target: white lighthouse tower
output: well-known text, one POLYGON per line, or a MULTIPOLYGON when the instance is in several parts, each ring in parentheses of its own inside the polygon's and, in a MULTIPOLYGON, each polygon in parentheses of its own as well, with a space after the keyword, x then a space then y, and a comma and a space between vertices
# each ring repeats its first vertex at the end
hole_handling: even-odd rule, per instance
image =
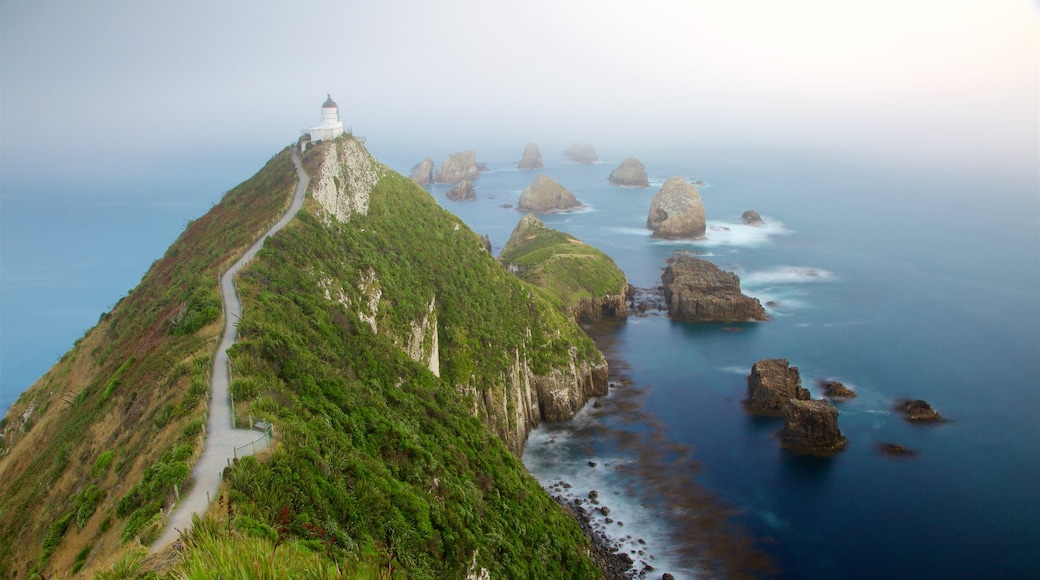
POLYGON ((343 124, 340 119, 338 105, 332 100, 330 95, 327 95, 327 99, 322 106, 321 111, 320 125, 311 128, 307 131, 312 141, 325 140, 331 140, 336 138, 343 134, 343 124))

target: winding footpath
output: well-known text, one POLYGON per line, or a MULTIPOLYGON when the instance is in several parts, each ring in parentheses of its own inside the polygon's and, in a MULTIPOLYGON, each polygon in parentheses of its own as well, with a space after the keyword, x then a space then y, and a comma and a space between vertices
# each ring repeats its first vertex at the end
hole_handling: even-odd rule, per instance
MULTIPOLYGON (((235 275, 256 256, 267 238, 282 229, 302 207, 309 181, 295 146, 291 154, 298 178, 294 195, 289 210, 220 278, 220 288, 224 309, 224 332, 215 357, 212 373, 209 409, 204 451, 193 470, 194 486, 173 508, 163 533, 151 546, 151 552, 160 551, 178 538, 180 534, 191 526, 193 514, 203 515, 211 502, 217 498, 223 470, 236 454, 235 449, 246 446, 263 435, 262 431, 250 429, 238 429, 233 426, 229 396, 229 361, 227 350, 235 342, 237 334, 237 322, 241 316, 242 309, 234 284, 235 275)), ((252 448, 248 447, 236 455, 251 455, 252 448)))

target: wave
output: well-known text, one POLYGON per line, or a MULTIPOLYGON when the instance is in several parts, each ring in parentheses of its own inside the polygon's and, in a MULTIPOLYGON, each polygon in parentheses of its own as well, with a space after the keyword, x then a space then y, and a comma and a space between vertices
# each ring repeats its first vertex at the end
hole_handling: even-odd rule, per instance
POLYGON ((731 222, 712 220, 706 221, 706 238, 698 240, 655 240, 655 243, 665 245, 682 245, 700 247, 720 247, 729 246, 739 248, 751 248, 758 247, 772 243, 772 238, 777 236, 790 234, 794 232, 786 228, 783 223, 771 218, 763 218, 768 220, 765 225, 753 226, 738 222, 731 222))
POLYGON ((740 274, 742 284, 749 286, 756 286, 790 284, 799 284, 821 282, 829 282, 839 280, 833 272, 824 269, 811 267, 783 265, 768 269, 740 274))

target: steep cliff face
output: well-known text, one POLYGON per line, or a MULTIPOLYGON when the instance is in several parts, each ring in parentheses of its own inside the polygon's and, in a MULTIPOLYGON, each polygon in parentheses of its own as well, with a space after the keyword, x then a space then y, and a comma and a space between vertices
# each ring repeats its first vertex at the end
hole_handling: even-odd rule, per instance
POLYGON ((741 294, 739 279, 735 274, 723 271, 710 262, 682 254, 670 259, 662 277, 665 301, 668 307, 669 316, 683 320, 695 322, 761 321, 768 318, 758 299, 741 294))
POLYGON ((371 157, 360 143, 352 139, 339 139, 326 146, 317 148, 321 155, 321 161, 316 160, 312 155, 308 155, 308 166, 312 167, 317 163, 317 170, 312 172, 310 196, 321 205, 324 211, 324 220, 329 224, 333 219, 342 223, 348 222, 354 213, 365 215, 368 210, 370 192, 378 180, 390 170, 371 157))

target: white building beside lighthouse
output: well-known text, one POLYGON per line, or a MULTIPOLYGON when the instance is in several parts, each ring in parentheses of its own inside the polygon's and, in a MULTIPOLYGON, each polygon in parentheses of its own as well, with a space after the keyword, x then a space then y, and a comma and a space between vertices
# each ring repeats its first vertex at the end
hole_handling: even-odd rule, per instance
POLYGON ((322 106, 321 113, 320 124, 303 132, 310 135, 311 141, 326 140, 331 140, 336 138, 343 134, 343 124, 340 119, 338 105, 332 100, 329 94, 327 99, 322 106))

